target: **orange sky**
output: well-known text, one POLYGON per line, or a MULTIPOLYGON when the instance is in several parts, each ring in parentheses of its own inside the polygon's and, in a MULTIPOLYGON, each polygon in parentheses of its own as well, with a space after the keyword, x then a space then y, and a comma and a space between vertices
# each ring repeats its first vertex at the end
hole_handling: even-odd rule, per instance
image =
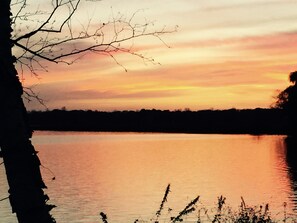
MULTIPOLYGON (((135 110, 145 108, 167 109, 171 110, 189 108, 193 110, 214 108, 215 109, 242 108, 269 107, 273 102, 277 89, 282 89, 288 85, 288 74, 296 69, 297 53, 297 11, 297 0, 219 0, 215 1, 205 0, 153 0, 135 1, 106 0, 97 2, 88 1, 83 3, 80 14, 75 20, 77 24, 84 23, 85 19, 98 16, 103 22, 113 12, 121 12, 125 15, 130 15, 139 9, 145 9, 137 16, 152 21, 156 21, 156 27, 164 25, 171 27, 179 26, 178 32, 163 36, 163 40, 172 48, 168 48, 154 38, 145 38, 135 41, 134 45, 142 53, 153 58, 162 65, 145 64, 140 58, 122 54, 116 55, 117 59, 128 71, 119 66, 109 57, 105 57, 92 54, 85 57, 71 66, 53 64, 48 66, 48 72, 39 72, 39 80, 26 73, 24 84, 28 86, 35 84, 34 90, 45 100, 49 109, 60 108, 64 106, 69 109, 126 110, 135 110)), ((35 102, 27 103, 28 109, 44 109, 35 102)), ((47 0, 39 0, 41 5, 47 0)))

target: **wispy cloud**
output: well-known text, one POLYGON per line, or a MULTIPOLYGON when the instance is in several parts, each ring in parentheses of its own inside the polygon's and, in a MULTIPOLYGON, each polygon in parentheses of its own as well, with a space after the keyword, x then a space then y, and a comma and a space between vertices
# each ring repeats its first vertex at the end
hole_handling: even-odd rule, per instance
POLYGON ((213 11, 230 10, 242 9, 246 9, 250 7, 263 7, 280 6, 283 4, 293 4, 297 2, 290 0, 277 1, 279 0, 268 0, 263 1, 259 0, 252 0, 250 1, 238 1, 235 3, 224 1, 223 0, 221 4, 217 4, 220 2, 216 2, 215 4, 211 5, 211 4, 207 6, 203 7, 203 10, 208 11, 213 11))
MULTIPOLYGON (((137 8, 150 8, 144 11, 150 20, 158 20, 171 27, 178 24, 181 28, 179 32, 165 37, 165 41, 173 48, 169 49, 154 39, 135 40, 135 50, 152 57, 163 65, 147 64, 137 58, 118 52, 115 55, 119 62, 127 68, 128 72, 114 62, 111 58, 96 54, 87 55, 82 60, 70 67, 61 66, 53 67, 50 74, 43 78, 37 90, 47 99, 52 107, 62 105, 69 107, 100 108, 109 109, 154 107, 175 109, 185 107, 196 108, 253 107, 258 106, 267 107, 271 104, 272 96, 275 90, 283 88, 288 84, 287 77, 290 71, 296 69, 297 48, 296 13, 297 2, 293 0, 250 0, 226 1, 188 0, 141 1, 132 0, 124 4, 118 0, 101 2, 105 6, 111 3, 115 5, 114 12, 118 9, 128 14, 137 8)), ((78 43, 79 47, 87 46, 86 43, 78 43)), ((66 45, 65 51, 70 50, 71 45, 66 45)), ((32 83, 28 78, 27 83, 32 83)))

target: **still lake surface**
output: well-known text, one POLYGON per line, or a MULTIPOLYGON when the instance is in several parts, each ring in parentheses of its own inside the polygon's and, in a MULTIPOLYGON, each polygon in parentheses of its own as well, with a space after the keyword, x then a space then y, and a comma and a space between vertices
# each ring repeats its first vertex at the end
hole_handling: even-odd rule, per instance
MULTIPOLYGON (((226 203, 235 210, 239 207, 242 195, 246 204, 251 206, 269 203, 272 215, 279 219, 283 218, 284 201, 287 203, 287 213, 295 217, 297 209, 297 193, 296 164, 292 163, 292 158, 288 157, 288 149, 284 141, 285 136, 218 135, 196 134, 131 133, 101 133, 79 132, 56 132, 38 131, 34 133, 33 141, 43 165, 42 170, 44 180, 49 188, 45 191, 51 198, 50 203, 59 206, 51 212, 58 223, 90 223, 101 222, 98 215, 102 211, 107 214, 110 223, 132 223, 136 219, 150 220, 159 208, 166 186, 170 183, 172 188, 165 207, 174 209, 169 213, 164 212, 164 217, 175 214, 182 210, 188 202, 200 194, 200 200, 198 206, 205 207, 210 210, 215 210, 218 196, 222 195, 226 197, 226 203), (56 179, 52 181, 53 173, 56 179)), ((17 223, 16 219, 10 212, 9 202, 5 200, 0 203, 0 222, 11 223, 17 223)), ((0 199, 7 196, 7 186, 4 167, 0 165, 0 199)), ((195 215, 187 218, 185 222, 193 222, 195 215)))

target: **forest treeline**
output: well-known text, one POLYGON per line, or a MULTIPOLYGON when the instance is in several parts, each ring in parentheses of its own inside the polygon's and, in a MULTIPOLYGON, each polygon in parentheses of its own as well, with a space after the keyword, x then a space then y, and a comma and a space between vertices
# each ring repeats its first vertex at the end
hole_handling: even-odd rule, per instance
POLYGON ((64 109, 59 110, 57 109, 49 111, 33 111, 29 112, 29 122, 34 130, 78 131, 107 131, 130 132, 157 132, 180 133, 212 133, 235 134, 287 134, 288 119, 285 113, 282 109, 268 109, 259 108, 255 109, 248 109, 240 110, 236 109, 220 110, 199 110, 201 111, 179 110, 174 111, 164 110, 158 110, 154 109, 150 110, 143 109, 139 111, 115 111, 111 112, 84 110, 74 110, 68 111, 64 109))

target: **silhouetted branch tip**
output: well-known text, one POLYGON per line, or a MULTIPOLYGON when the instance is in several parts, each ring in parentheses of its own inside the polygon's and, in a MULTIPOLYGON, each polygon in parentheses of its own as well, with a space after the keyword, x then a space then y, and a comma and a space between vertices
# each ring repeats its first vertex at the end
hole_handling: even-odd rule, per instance
MULTIPOLYGON (((163 35, 176 32, 178 27, 171 29, 165 26, 159 29, 154 29, 154 23, 149 22, 145 19, 143 23, 134 22, 136 15, 143 10, 137 10, 129 18, 120 13, 116 14, 112 13, 112 18, 106 22, 92 22, 91 18, 85 26, 80 24, 81 28, 78 30, 73 21, 74 16, 78 11, 81 0, 68 0, 64 1, 53 1, 51 11, 47 12, 37 11, 36 13, 41 15, 46 19, 35 21, 36 26, 32 25, 33 20, 28 27, 17 21, 21 19, 24 23, 32 16, 36 14, 24 11, 27 5, 25 1, 16 5, 18 8, 14 21, 14 37, 12 41, 15 47, 19 48, 18 52, 17 61, 35 74, 35 66, 40 67, 40 60, 43 60, 55 63, 64 63, 70 65, 79 57, 85 53, 104 53, 112 57, 117 64, 123 67, 115 58, 115 53, 126 53, 140 58, 148 62, 154 63, 154 60, 141 54, 130 48, 126 45, 133 45, 133 40, 143 37, 152 37, 157 39, 168 48, 171 47, 160 37, 163 35), (68 15, 66 14, 64 18, 59 14, 62 10, 68 10, 68 15), (122 48, 124 42, 126 46, 122 48), (31 31, 27 30, 32 27, 31 31)), ((94 2, 94 0, 88 0, 94 2)))
POLYGON ((164 207, 164 205, 167 201, 167 198, 170 192, 170 185, 169 183, 166 189, 161 203, 159 209, 156 213, 157 218, 160 216, 162 211, 164 207))
POLYGON ((171 219, 173 223, 181 221, 183 221, 182 218, 187 215, 191 213, 196 210, 196 207, 194 207, 198 201, 200 197, 201 196, 197 196, 195 199, 188 203, 186 207, 178 214, 179 215, 175 217, 171 217, 173 218, 171 219))
POLYGON ((103 222, 104 223, 108 223, 107 219, 107 215, 105 213, 101 212, 99 213, 101 214, 99 214, 101 218, 101 219, 103 222))
POLYGON ((31 88, 33 87, 27 87, 23 86, 23 94, 24 92, 23 96, 27 101, 29 103, 33 101, 31 100, 35 100, 40 104, 47 110, 48 108, 45 103, 45 101, 31 88))
POLYGON ((0 199, 0 202, 4 201, 8 199, 9 199, 9 197, 5 197, 5 198, 0 199))

